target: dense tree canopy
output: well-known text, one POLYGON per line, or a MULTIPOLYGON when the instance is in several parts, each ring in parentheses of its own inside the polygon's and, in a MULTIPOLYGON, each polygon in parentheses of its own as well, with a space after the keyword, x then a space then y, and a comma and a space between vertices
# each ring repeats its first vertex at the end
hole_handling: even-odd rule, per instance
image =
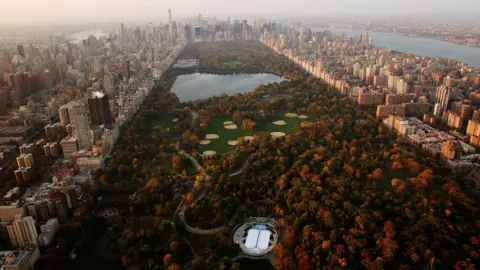
MULTIPOLYGON (((119 254, 124 265, 131 269, 207 269, 237 269, 238 265, 230 260, 239 253, 232 241, 231 230, 218 230, 207 236, 186 232, 178 214, 184 205, 189 205, 184 214, 186 222, 200 231, 237 224, 247 217, 257 215, 274 217, 284 228, 280 242, 275 249, 276 269, 362 269, 420 269, 431 267, 442 269, 474 269, 480 254, 478 207, 475 201, 464 193, 458 176, 449 172, 427 155, 405 144, 392 132, 382 127, 370 111, 359 108, 348 98, 313 78, 303 79, 305 75, 289 62, 275 67, 279 73, 294 71, 298 79, 258 87, 246 95, 221 96, 181 104, 174 94, 167 93, 175 76, 167 73, 130 125, 124 131, 115 153, 104 172, 104 185, 119 181, 132 182, 139 190, 129 208, 129 215, 123 223, 112 224, 108 230, 109 246, 119 254), (310 116, 296 132, 285 137, 257 136, 251 141, 240 140, 236 151, 218 158, 206 159, 197 154, 199 138, 204 138, 209 121, 218 116, 228 116, 243 129, 251 129, 274 114, 286 111, 310 116), (191 161, 184 158, 183 151, 190 153, 203 167, 208 176, 190 167, 191 161), (152 125, 155 119, 167 115, 179 119, 175 125, 152 125), (293 97, 261 101, 263 94, 285 94, 293 97), (248 163, 241 174, 230 176, 231 168, 240 168, 246 159, 248 163), (177 140, 181 152, 175 151, 177 140), (261 110, 266 114, 260 117, 257 112, 261 110)), ((256 50, 232 48, 227 45, 217 45, 222 49, 219 53, 202 55, 201 64, 208 66, 231 58, 243 65, 250 64, 268 70, 269 66, 256 59, 271 63, 258 55, 275 59, 279 56, 266 53, 261 45, 255 46, 256 50)), ((205 48, 196 44, 188 53, 192 57, 205 48)))

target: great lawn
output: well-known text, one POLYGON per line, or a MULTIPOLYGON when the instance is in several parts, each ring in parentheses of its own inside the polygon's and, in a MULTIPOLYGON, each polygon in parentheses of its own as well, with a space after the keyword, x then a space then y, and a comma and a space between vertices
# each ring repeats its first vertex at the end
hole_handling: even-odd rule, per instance
MULTIPOLYGON (((236 140, 241 137, 250 136, 263 136, 268 135, 273 132, 283 132, 287 134, 295 132, 302 122, 308 121, 310 119, 289 118, 285 116, 285 112, 281 112, 270 118, 262 121, 257 121, 255 129, 250 131, 241 129, 241 126, 234 130, 224 129, 224 122, 233 120, 229 117, 216 117, 208 124, 208 133, 219 135, 220 139, 211 140, 211 143, 207 145, 199 145, 197 150, 201 153, 207 150, 213 150, 220 154, 230 151, 237 147, 228 145, 228 141, 232 140, 236 140), (273 121, 284 120, 287 124, 283 126, 273 124, 273 121)), ((206 138, 200 138, 201 140, 206 138)))

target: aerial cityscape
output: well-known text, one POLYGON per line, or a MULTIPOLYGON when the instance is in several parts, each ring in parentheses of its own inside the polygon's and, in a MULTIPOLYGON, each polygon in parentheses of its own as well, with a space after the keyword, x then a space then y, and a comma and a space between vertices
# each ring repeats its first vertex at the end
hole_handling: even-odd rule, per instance
POLYGON ((208 269, 457 269, 474 270, 480 263, 480 95, 480 1, 461 0, 457 2, 438 0, 392 2, 375 0, 310 3, 306 0, 226 3, 219 1, 92 1, 23 1, 4 3, 0 27, 0 270, 108 269, 151 270, 208 269), (404 6, 416 6, 414 13, 404 6))

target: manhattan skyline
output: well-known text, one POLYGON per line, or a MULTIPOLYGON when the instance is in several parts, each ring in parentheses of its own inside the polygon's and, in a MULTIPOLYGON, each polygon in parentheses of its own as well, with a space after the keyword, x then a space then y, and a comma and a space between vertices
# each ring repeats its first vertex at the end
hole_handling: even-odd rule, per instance
POLYGON ((389 1, 369 0, 361 1, 347 0, 339 2, 325 1, 310 1, 306 0, 292 1, 281 0, 277 1, 257 1, 249 0, 233 2, 226 2, 218 0, 204 0, 194 1, 188 0, 168 1, 145 0, 141 1, 113 0, 96 1, 92 0, 77 1, 41 0, 37 1, 31 0, 18 0, 20 1, 2 3, 2 16, 0 16, 0 23, 3 27, 11 25, 48 24, 90 22, 128 21, 158 19, 165 20, 167 16, 166 9, 172 9, 176 18, 196 16, 199 12, 205 14, 209 11, 212 16, 222 17, 230 15, 241 15, 248 14, 252 16, 256 15, 297 16, 301 15, 306 16, 320 15, 337 16, 370 15, 405 14, 430 14, 441 13, 458 14, 462 13, 475 14, 480 14, 480 2, 473 0, 465 0, 451 1, 441 0, 437 1, 429 0, 419 2, 411 0, 401 1, 389 1))

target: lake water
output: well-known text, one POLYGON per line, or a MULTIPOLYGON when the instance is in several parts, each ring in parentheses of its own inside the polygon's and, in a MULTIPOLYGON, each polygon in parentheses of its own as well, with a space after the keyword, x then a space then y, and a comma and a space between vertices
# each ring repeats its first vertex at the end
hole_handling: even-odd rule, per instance
POLYGON ((96 30, 88 30, 75 33, 68 36, 68 38, 70 41, 71 42, 78 43, 83 41, 81 40, 87 39, 92 35, 96 37, 98 40, 100 37, 107 36, 109 35, 103 31, 103 30, 98 29, 94 29, 96 30))
MULTIPOLYGON (((393 50, 416 55, 432 57, 441 57, 445 58, 450 56, 454 56, 459 61, 467 63, 471 66, 480 68, 480 48, 461 45, 432 39, 424 38, 409 37, 392 33, 374 32, 368 30, 368 35, 372 38, 375 45, 389 48, 393 50)), ((345 33, 349 37, 358 36, 364 34, 366 31, 350 29, 335 28, 329 29, 332 33, 337 34, 345 33)), ((319 28, 311 30, 315 31, 321 31, 326 30, 323 28, 319 28)))
POLYGON ((254 74, 238 74, 222 75, 210 74, 192 73, 178 76, 170 90, 177 95, 182 102, 197 99, 203 99, 219 95, 225 93, 229 95, 236 93, 243 93, 251 91, 259 85, 265 85, 271 83, 280 82, 286 79, 276 75, 264 73, 254 74))

